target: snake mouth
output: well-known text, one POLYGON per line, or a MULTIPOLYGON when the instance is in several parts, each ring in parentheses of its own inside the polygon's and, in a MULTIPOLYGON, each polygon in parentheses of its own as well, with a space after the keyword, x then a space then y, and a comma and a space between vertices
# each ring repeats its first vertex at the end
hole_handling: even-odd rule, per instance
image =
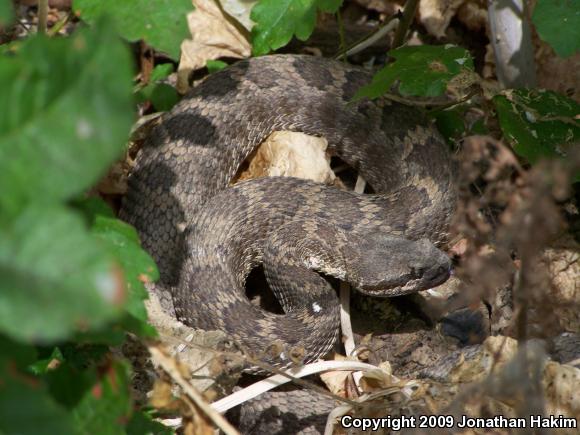
POLYGON ((356 288, 362 293, 370 296, 379 297, 391 297, 400 296, 436 287, 446 282, 451 274, 451 269, 443 266, 428 272, 418 278, 414 276, 410 275, 389 286, 384 283, 373 285, 366 285, 356 288))

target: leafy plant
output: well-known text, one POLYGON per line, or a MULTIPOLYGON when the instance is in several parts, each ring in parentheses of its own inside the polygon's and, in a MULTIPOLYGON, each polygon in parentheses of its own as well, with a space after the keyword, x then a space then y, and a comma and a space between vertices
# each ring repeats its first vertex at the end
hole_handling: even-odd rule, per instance
POLYGON ((150 101, 157 111, 166 111, 171 109, 180 99, 179 95, 174 87, 161 81, 166 78, 172 73, 174 68, 172 64, 162 64, 155 67, 151 73, 150 82, 146 85, 142 87, 137 91, 136 96, 138 101, 150 101))
POLYGON ((342 4, 342 0, 261 0, 252 8, 251 18, 256 24, 252 30, 253 51, 255 55, 261 55, 280 48, 286 45, 294 35, 299 39, 303 41, 309 38, 314 29, 316 21, 316 14, 318 10, 335 13, 342 4))
POLYGON ((580 144, 580 123, 577 118, 580 111, 580 105, 572 100, 554 92, 539 90, 512 90, 496 96, 493 99, 498 115, 500 125, 506 138, 511 142, 514 149, 517 153, 531 163, 536 163, 541 157, 550 157, 567 158, 573 146, 580 144))
MULTIPOLYGON (((173 432, 154 420, 151 411, 136 407, 130 394, 131 368, 126 360, 112 355, 110 346, 124 344, 128 332, 143 338, 156 337, 156 330, 147 323, 145 283, 158 279, 156 265, 142 249, 135 229, 120 220, 103 200, 86 195, 122 152, 135 116, 135 98, 150 101, 157 111, 169 110, 180 98, 165 79, 173 72, 173 64, 166 63, 153 68, 149 83, 133 92, 133 58, 119 36, 129 41, 141 40, 176 60, 182 40, 188 37, 186 15, 192 8, 191 0, 74 0, 75 13, 90 26, 76 30, 71 37, 49 39, 38 34, 3 46, 0 61, 0 107, 5 109, 0 117, 0 364, 0 433, 45 434, 168 434, 173 432)), ((466 120, 467 109, 474 106, 498 123, 502 134, 522 159, 532 165, 544 157, 566 158, 580 141, 579 104, 554 92, 531 90, 507 90, 490 98, 481 91, 476 100, 431 111, 446 138, 451 141, 468 134, 488 133, 483 118, 470 124, 466 120)), ((473 62, 468 50, 453 46, 405 46, 389 51, 390 61, 356 97, 377 98, 388 92, 404 97, 437 97, 455 90, 460 82, 476 83, 473 62)), ((263 54, 284 47, 294 36, 304 41, 312 34, 318 12, 337 13, 343 0, 258 0, 252 10, 254 54, 263 54)), ((538 0, 532 19, 539 34, 560 56, 570 56, 580 49, 580 16, 575 2, 564 0, 538 0)), ((14 20, 12 1, 0 0, 0 27, 14 20)), ((207 61, 209 73, 225 68, 225 61, 207 61)))
POLYGON ((0 1, 0 26, 4 25, 10 22, 13 18, 13 12, 11 3, 8 1, 0 1))
POLYGON ((132 63, 127 47, 118 38, 111 23, 98 19, 92 28, 80 30, 68 39, 48 39, 38 34, 25 41, 0 62, 0 104, 11 109, 0 120, 0 283, 0 428, 0 432, 34 434, 122 433, 134 414, 129 389, 129 368, 125 362, 109 359, 107 347, 98 344, 120 344, 127 330, 143 336, 155 336, 155 331, 148 323, 143 301, 148 296, 143 283, 157 278, 156 265, 141 248, 135 230, 117 219, 101 200, 82 198, 84 194, 106 171, 111 162, 120 156, 134 117, 132 89, 132 63))
POLYGON ((578 2, 573 0, 538 0, 534 10, 533 19, 537 31, 541 38, 550 44, 559 56, 566 57, 580 51, 580 15, 578 2))
POLYGON ((113 18, 117 24, 120 35, 129 41, 144 40, 153 47, 167 54, 175 60, 179 57, 181 42, 188 37, 188 31, 186 19, 186 14, 192 10, 191 0, 102 0, 98 1, 90 0, 74 0, 74 6, 76 13, 89 23, 94 23, 100 16, 107 15, 113 18))
POLYGON ((354 99, 359 99, 363 97, 376 98, 390 91, 397 82, 397 90, 400 95, 407 96, 436 97, 444 94, 451 80, 463 72, 473 70, 473 61, 470 54, 463 48, 452 46, 425 46, 402 47, 388 52, 394 60, 378 72, 373 78, 372 83, 364 87, 357 92, 354 99))

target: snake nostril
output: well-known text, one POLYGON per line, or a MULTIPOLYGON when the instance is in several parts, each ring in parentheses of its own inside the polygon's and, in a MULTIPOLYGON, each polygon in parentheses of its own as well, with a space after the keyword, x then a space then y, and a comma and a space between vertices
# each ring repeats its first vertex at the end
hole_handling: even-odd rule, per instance
POLYGON ((426 269, 422 267, 411 267, 410 269, 410 273, 413 278, 416 279, 423 277, 424 274, 426 269))

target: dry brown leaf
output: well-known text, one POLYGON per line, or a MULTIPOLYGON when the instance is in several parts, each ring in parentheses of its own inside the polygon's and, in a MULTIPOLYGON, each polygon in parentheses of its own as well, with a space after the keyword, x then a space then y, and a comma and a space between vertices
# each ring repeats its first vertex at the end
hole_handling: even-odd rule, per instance
POLYGON ((580 370, 569 365, 564 365, 554 362, 548 362, 544 370, 543 383, 546 396, 546 413, 549 415, 564 415, 576 417, 580 417, 580 370))
POLYGON ((576 54, 566 58, 559 57, 549 45, 538 38, 534 38, 534 43, 536 48, 535 55, 538 87, 555 91, 569 96, 580 103, 580 76, 577 72, 580 68, 580 54, 576 54))
POLYGON ((501 336, 493 336, 486 339, 481 350, 475 358, 468 360, 462 357, 455 366, 449 373, 448 380, 453 383, 464 383, 481 381, 486 378, 491 371, 498 371, 508 362, 514 358, 516 354, 518 345, 516 340, 509 337, 501 336))
POLYGON ((580 250, 577 245, 571 249, 547 249, 544 253, 543 257, 548 266, 549 273, 553 284, 551 296, 554 300, 553 306, 554 314, 563 330, 572 332, 580 330, 580 250))
POLYGON ((242 172, 238 178, 238 181, 265 176, 282 176, 302 178, 329 184, 334 183, 335 176, 330 167, 330 160, 325 151, 328 145, 326 139, 307 135, 302 133, 285 131, 279 131, 271 134, 260 146, 250 162, 248 169, 242 172))
POLYGON ((470 30, 475 32, 486 28, 487 24, 487 9, 485 0, 472 0, 463 3, 457 11, 457 18, 470 30))
POLYGON ((250 31, 253 26, 254 22, 250 19, 250 15, 252 7, 256 4, 258 0, 219 0, 222 7, 227 14, 234 18, 249 31, 250 31))
POLYGON ((404 4, 404 0, 398 0, 400 1, 392 0, 354 0, 360 5, 368 9, 377 11, 384 14, 391 15, 402 9, 402 4, 404 4))
POLYGON ((217 59, 221 57, 238 58, 250 57, 252 47, 248 41, 223 13, 218 5, 212 0, 192 0, 195 10, 188 15, 188 25, 192 36, 192 40, 184 40, 181 46, 181 57, 178 71, 177 88, 179 92, 184 93, 188 90, 188 79, 191 72, 204 67, 207 61, 217 59))
POLYGON ((458 9, 465 0, 422 0, 419 5, 419 20, 425 27, 430 34, 438 38, 443 37, 448 26, 451 20, 455 15, 458 9))
POLYGON ((351 374, 353 372, 345 371, 329 371, 320 375, 321 380, 324 382, 329 391, 341 397, 347 397, 346 388, 347 383, 347 379, 351 374))

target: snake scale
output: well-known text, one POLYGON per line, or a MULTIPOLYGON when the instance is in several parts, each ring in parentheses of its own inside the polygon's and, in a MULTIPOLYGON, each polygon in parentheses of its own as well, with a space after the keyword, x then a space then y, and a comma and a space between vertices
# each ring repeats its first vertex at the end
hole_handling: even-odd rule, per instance
POLYGON ((150 134, 136 160, 120 215, 138 229, 143 245, 158 263, 161 277, 156 289, 166 310, 173 310, 179 320, 195 328, 225 331, 246 350, 273 364, 284 366, 293 361, 309 362, 327 353, 339 336, 339 304, 335 291, 321 274, 336 276, 369 295, 395 296, 436 286, 449 277, 450 261, 437 247, 446 242, 449 223, 454 207, 453 169, 447 145, 418 109, 385 99, 351 101, 357 90, 371 79, 370 71, 328 59, 298 55, 272 55, 242 61, 209 76, 167 114, 150 134), (378 194, 361 195, 308 181, 281 177, 255 179, 228 186, 244 161, 270 133, 282 130, 295 131, 326 138, 331 152, 341 158, 362 175, 378 194), (261 309, 247 299, 244 287, 249 272, 259 264, 286 314, 274 314, 261 309))

